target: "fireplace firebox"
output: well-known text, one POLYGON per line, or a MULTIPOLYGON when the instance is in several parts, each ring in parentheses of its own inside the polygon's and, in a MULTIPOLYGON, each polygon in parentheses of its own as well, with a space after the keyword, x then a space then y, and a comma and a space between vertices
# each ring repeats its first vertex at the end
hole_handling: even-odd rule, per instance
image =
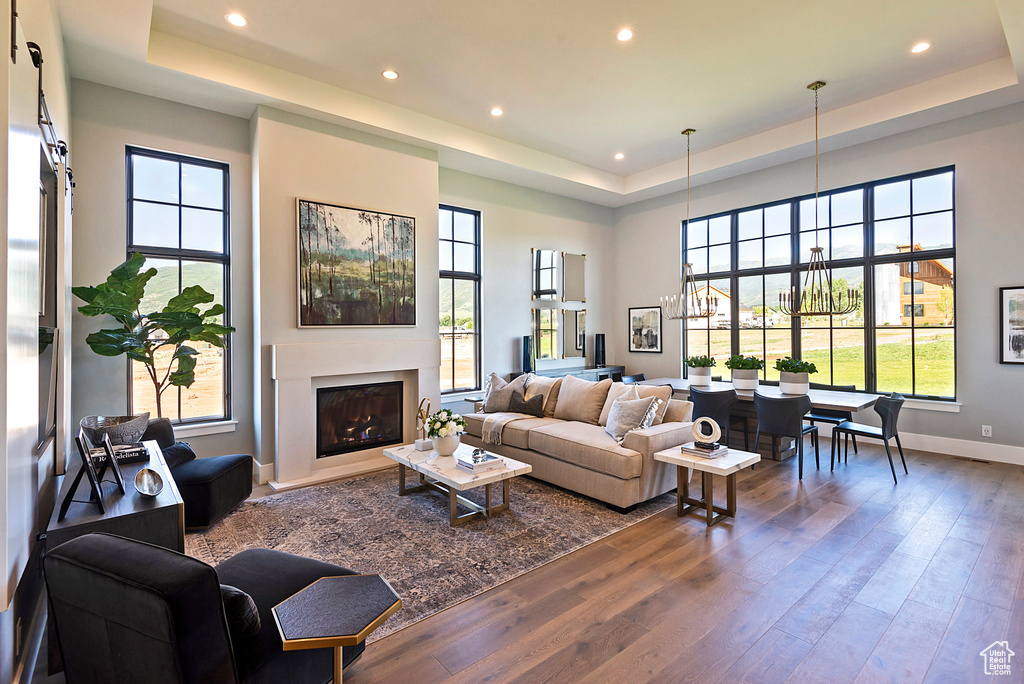
POLYGON ((403 439, 403 382, 391 382, 323 388, 317 388, 317 459, 330 456, 401 443, 403 439))

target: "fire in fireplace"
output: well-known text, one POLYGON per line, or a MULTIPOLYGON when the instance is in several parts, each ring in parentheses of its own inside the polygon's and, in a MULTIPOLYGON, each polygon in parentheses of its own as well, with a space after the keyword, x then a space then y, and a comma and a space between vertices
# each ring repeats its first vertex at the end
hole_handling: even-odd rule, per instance
POLYGON ((317 458, 401 443, 403 438, 403 396, 402 381, 324 388, 317 389, 317 458))

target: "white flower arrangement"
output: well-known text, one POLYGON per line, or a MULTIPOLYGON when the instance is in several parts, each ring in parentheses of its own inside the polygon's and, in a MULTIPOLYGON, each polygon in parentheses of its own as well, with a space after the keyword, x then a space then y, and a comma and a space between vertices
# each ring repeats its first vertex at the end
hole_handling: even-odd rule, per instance
POLYGON ((455 436, 463 434, 466 429, 466 420, 459 414, 455 413, 449 409, 441 409, 430 416, 427 421, 426 427, 430 438, 435 438, 455 436))

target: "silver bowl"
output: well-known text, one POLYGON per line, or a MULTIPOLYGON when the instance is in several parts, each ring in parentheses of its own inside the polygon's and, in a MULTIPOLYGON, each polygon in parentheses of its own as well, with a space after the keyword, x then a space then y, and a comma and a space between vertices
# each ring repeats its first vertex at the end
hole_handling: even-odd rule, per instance
POLYGON ((141 495, 149 497, 155 497, 161 492, 164 486, 164 481, 160 474, 155 470, 148 468, 143 468, 137 474, 134 481, 136 489, 141 495))
POLYGON ((103 434, 109 436, 112 445, 134 444, 139 442, 149 423, 150 412, 146 412, 135 416, 105 416, 101 415, 89 416, 82 419, 80 425, 93 445, 103 444, 103 434))

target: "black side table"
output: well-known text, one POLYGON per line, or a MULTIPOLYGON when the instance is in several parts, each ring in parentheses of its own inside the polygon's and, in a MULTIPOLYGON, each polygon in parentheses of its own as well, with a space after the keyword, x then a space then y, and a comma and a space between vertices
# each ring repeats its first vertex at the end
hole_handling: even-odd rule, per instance
POLYGON ((381 575, 347 575, 322 578, 271 609, 282 640, 282 649, 286 651, 316 648, 334 648, 334 684, 342 684, 342 647, 357 645, 401 608, 401 599, 381 575))

